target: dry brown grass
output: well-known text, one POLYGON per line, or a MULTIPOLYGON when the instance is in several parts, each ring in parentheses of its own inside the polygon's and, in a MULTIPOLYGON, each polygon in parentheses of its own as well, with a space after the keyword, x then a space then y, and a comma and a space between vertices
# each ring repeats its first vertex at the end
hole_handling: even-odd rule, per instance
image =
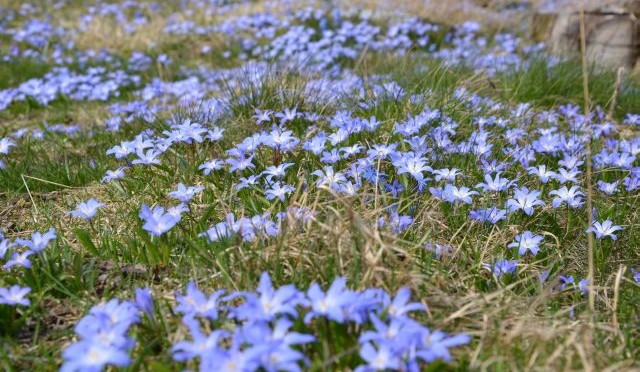
MULTIPOLYGON (((188 50, 197 51, 205 44, 214 48, 223 47, 225 40, 218 35, 203 35, 195 37, 191 35, 171 35, 164 32, 169 16, 179 21, 189 21, 201 26, 207 27, 220 24, 227 20, 247 15, 268 11, 276 14, 280 14, 303 7, 303 2, 296 2, 293 6, 284 2, 272 2, 258 1, 229 8, 225 13, 221 14, 213 7, 203 10, 198 8, 190 9, 172 14, 171 8, 165 9, 163 13, 146 12, 148 23, 141 26, 133 33, 127 33, 123 27, 111 18, 94 18, 89 24, 87 30, 75 36, 76 47, 83 50, 94 49, 98 46, 111 52, 123 55, 128 55, 134 51, 147 51, 163 44, 180 43, 186 44, 188 50), (191 14, 187 19, 183 14, 191 14)), ((76 17, 65 14, 63 24, 73 27, 76 21, 76 17)))
POLYGON ((83 50, 99 48, 114 52, 129 54, 133 51, 144 51, 148 50, 158 43, 160 34, 161 36, 166 23, 166 18, 159 16, 152 17, 148 23, 133 33, 127 33, 115 20, 106 18, 97 18, 90 22, 86 31, 78 34, 74 40, 78 48, 83 50))
POLYGON ((394 16, 399 14, 406 15, 411 15, 427 19, 439 23, 450 25, 460 24, 466 21, 477 21, 490 30, 501 30, 519 25, 527 16, 522 14, 512 14, 507 15, 496 11, 499 5, 504 4, 502 0, 454 0, 450 1, 428 0, 399 0, 391 2, 383 2, 376 0, 344 0, 347 9, 356 6, 368 10, 382 17, 394 16))
MULTIPOLYGON (((434 314, 451 314, 442 319, 435 319, 434 323, 446 329, 453 329, 471 334, 479 341, 471 353, 470 366, 473 370, 489 371, 498 369, 547 371, 552 370, 602 370, 607 366, 611 370, 632 368, 633 360, 629 358, 614 366, 609 365, 609 361, 614 358, 620 360, 623 355, 624 336, 609 320, 592 323, 588 318, 573 318, 567 310, 557 311, 547 308, 555 295, 550 287, 539 295, 531 298, 524 298, 512 291, 520 283, 514 283, 490 293, 481 294, 467 291, 465 295, 457 295, 448 288, 446 293, 430 286, 429 290, 432 294, 425 299, 434 314), (606 343, 607 349, 595 344, 591 338, 594 332, 601 333, 600 343, 606 343), (486 359, 487 353, 492 356, 486 359)), ((608 299, 599 297, 599 304, 604 305, 608 299)))
POLYGON ((37 108, 32 110, 25 110, 15 113, 4 113, 0 118, 0 126, 7 132, 11 132, 22 128, 33 129, 37 128, 45 122, 49 124, 64 123, 76 124, 85 127, 89 127, 97 124, 102 126, 102 120, 107 117, 108 109, 100 102, 75 102, 68 107, 60 108, 54 110, 37 108))

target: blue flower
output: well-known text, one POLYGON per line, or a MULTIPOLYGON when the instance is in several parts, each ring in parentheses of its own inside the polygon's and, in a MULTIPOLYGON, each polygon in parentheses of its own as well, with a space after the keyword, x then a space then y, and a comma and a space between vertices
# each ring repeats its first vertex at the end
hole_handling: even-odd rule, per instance
POLYGON ((254 155, 252 155, 247 158, 246 159, 242 153, 241 156, 234 158, 228 158, 226 161, 230 166, 229 172, 240 171, 250 168, 255 168, 255 166, 252 162, 254 155))
POLYGON ((462 173, 457 168, 447 169, 449 168, 444 168, 442 169, 437 169, 432 171, 435 176, 435 181, 437 182, 441 180, 451 181, 455 181, 456 177, 462 173))
POLYGON ((124 171, 129 168, 125 167, 121 167, 117 169, 112 171, 113 170, 108 170, 106 171, 106 175, 101 179, 101 183, 109 182, 114 180, 118 180, 124 177, 125 175, 124 171))
POLYGON ((400 215, 396 212, 391 212, 389 215, 389 225, 391 229, 394 234, 398 234, 403 231, 407 229, 412 223, 413 225, 414 220, 411 216, 405 215, 400 215))
POLYGON ((346 159, 351 156, 354 156, 360 153, 361 150, 365 147, 358 143, 354 144, 355 145, 340 148, 339 151, 343 153, 344 158, 346 159))
POLYGON ((328 291, 325 294, 317 283, 313 283, 309 288, 307 295, 311 303, 311 309, 306 315, 304 319, 305 323, 309 323, 314 317, 321 316, 340 323, 344 322, 345 318, 345 307, 349 304, 357 300, 356 294, 352 291, 346 289, 346 278, 340 277, 334 280, 328 291))
POLYGON ((60 371, 101 371, 108 365, 113 365, 119 367, 124 367, 130 364, 129 351, 134 347, 134 341, 127 334, 131 325, 139 322, 137 308, 131 303, 127 301, 120 302, 116 298, 106 303, 94 306, 86 316, 82 318, 75 328, 80 340, 72 344, 63 351, 63 363, 60 371))
POLYGON ((395 197, 404 190, 404 186, 397 180, 399 179, 395 179, 392 183, 385 183, 384 187, 386 191, 388 191, 395 197))
MULTIPOLYGON (((280 342, 287 346, 304 344, 314 342, 316 339, 313 335, 303 334, 296 332, 292 332, 288 331, 294 326, 294 322, 286 318, 279 318, 271 330, 269 327, 269 335, 268 340, 273 341, 280 342)), ((256 326, 268 324, 264 322, 256 322, 256 326)))
POLYGON ((624 124, 631 125, 640 125, 640 114, 635 114, 627 113, 624 120, 624 124))
POLYGON ((216 159, 212 159, 200 165, 198 169, 203 170, 205 175, 209 175, 212 171, 222 169, 222 167, 224 163, 222 160, 216 159))
POLYGON ((293 136, 293 132, 289 130, 285 131, 277 130, 273 130, 265 138, 265 145, 274 148, 287 152, 291 152, 300 141, 299 139, 293 136))
POLYGON ((395 350, 408 348, 415 345, 416 340, 408 336, 415 333, 423 326, 408 317, 402 317, 392 318, 388 323, 381 320, 376 315, 371 315, 369 318, 376 331, 370 330, 363 332, 359 338, 359 343, 363 344, 372 341, 378 344, 389 343, 395 344, 395 350))
POLYGON ((379 159, 381 160, 387 158, 391 154, 395 153, 398 145, 399 144, 393 143, 389 145, 381 144, 376 144, 372 146, 373 147, 366 152, 368 156, 373 159, 379 159))
MULTIPOLYGON (((113 155, 119 160, 126 158, 127 156, 136 152, 136 147, 134 142, 125 141, 118 145, 117 145, 106 151, 106 155, 113 155)), ((137 148, 145 148, 147 144, 149 147, 153 147, 153 143, 150 142, 148 143, 145 142, 143 146, 137 148)))
POLYGON ((212 352, 206 353, 202 355, 199 370, 204 371, 226 371, 230 372, 235 371, 256 371, 259 367, 259 363, 258 359, 264 352, 263 348, 252 347, 244 348, 245 343, 243 338, 241 329, 236 329, 231 339, 231 346, 227 349, 216 349, 212 352))
POLYGON ((192 198, 196 195, 204 190, 204 187, 200 186, 193 186, 187 187, 182 183, 178 183, 178 189, 174 191, 170 191, 168 195, 178 200, 183 203, 189 203, 192 198))
POLYGON ((282 163, 276 166, 270 166, 265 169, 266 170, 261 173, 261 175, 266 175, 265 179, 269 182, 271 182, 274 177, 278 179, 281 179, 285 177, 286 173, 286 169, 294 165, 294 163, 282 163))
POLYGON ((556 198, 553 199, 552 204, 553 208, 558 208, 561 204, 566 203, 572 208, 576 208, 580 207, 583 203, 583 199, 584 193, 581 192, 579 186, 572 186, 569 190, 565 185, 561 188, 556 190, 552 190, 548 195, 556 195, 556 198))
POLYGON ((492 271, 492 273, 498 280, 505 274, 511 274, 515 273, 517 267, 518 261, 516 260, 511 260, 503 259, 496 262, 493 266, 486 264, 482 265, 486 268, 492 271))
POLYGON ((256 108, 254 112, 253 118, 256 119, 256 124, 261 124, 265 122, 269 122, 271 119, 271 115, 274 113, 270 110, 264 110, 264 111, 258 108, 256 108))
POLYGON ((214 320, 218 319, 218 315, 220 299, 225 291, 223 290, 219 290, 207 297, 199 290, 194 282, 189 282, 186 289, 186 293, 183 295, 176 293, 176 299, 178 303, 175 310, 184 314, 185 318, 197 317, 202 317, 214 320))
POLYGON ((98 202, 95 198, 92 198, 87 201, 79 203, 74 211, 66 212, 74 217, 83 218, 81 219, 89 220, 93 218, 97 212, 98 208, 105 206, 106 204, 98 202))
POLYGON ((419 182, 424 181, 424 176, 423 172, 427 171, 429 172, 433 171, 431 167, 427 165, 427 159, 423 157, 419 156, 413 156, 405 155, 392 163, 397 167, 397 175, 401 174, 408 173, 415 179, 419 182))
POLYGON ((335 148, 330 151, 331 152, 325 151, 324 151, 320 161, 327 164, 334 164, 338 162, 341 158, 337 148, 336 150, 335 148))
POLYGON ((320 132, 315 136, 304 142, 302 146, 303 149, 309 151, 315 155, 318 156, 324 152, 327 140, 327 138, 324 132, 320 132))
POLYGON ((495 206, 489 209, 483 209, 473 210, 469 212, 469 218, 474 219, 480 222, 488 222, 494 225, 498 222, 506 218, 507 211, 503 209, 499 209, 495 206))
POLYGON ((4 304, 13 306, 18 305, 27 306, 31 305, 29 299, 25 298, 27 294, 32 290, 28 287, 21 287, 18 285, 14 285, 9 288, 0 288, 0 304, 4 304))
POLYGON ((72 372, 81 371, 85 372, 97 371, 102 371, 108 365, 112 365, 118 367, 127 367, 130 363, 130 357, 128 351, 122 349, 112 345, 87 340, 74 343, 65 349, 62 354, 64 361, 59 372, 72 372))
POLYGON ((47 247, 50 242, 56 238, 56 231, 54 228, 50 228, 46 233, 42 234, 39 232, 34 232, 32 235, 30 240, 22 239, 15 239, 15 245, 28 247, 33 253, 39 253, 43 251, 47 247))
POLYGON ((421 339, 422 340, 421 347, 415 352, 416 356, 429 363, 437 360, 441 360, 447 362, 452 359, 448 348, 466 345, 471 341, 471 337, 466 334, 458 334, 451 336, 439 330, 433 331, 426 329, 423 332, 421 339))
POLYGON ((183 322, 189 329, 193 341, 181 341, 172 346, 173 359, 177 361, 184 362, 193 359, 197 357, 204 358, 208 355, 212 355, 221 354, 222 352, 219 348, 221 341, 231 335, 227 330, 214 330, 208 335, 203 332, 201 324, 194 318, 185 318, 183 322))
POLYGON ((548 182, 550 178, 555 178, 556 174, 555 172, 547 170, 545 165, 540 165, 537 167, 530 167, 526 170, 528 170, 528 174, 538 176, 540 180, 543 184, 548 182))
POLYGON ((400 370, 402 365, 402 358, 394 351, 390 345, 385 343, 379 344, 378 348, 374 347, 371 343, 365 343, 361 348, 359 353, 362 358, 367 364, 357 367, 354 372, 371 372, 385 370, 400 370))
POLYGON ((27 257, 35 252, 28 250, 21 253, 17 252, 12 253, 10 258, 3 267, 6 269, 8 269, 14 266, 18 266, 26 268, 31 268, 31 261, 27 257))
POLYGON ((150 210, 146 204, 143 204, 139 216, 145 222, 142 227, 144 230, 148 231, 151 235, 159 236, 165 233, 175 226, 180 221, 181 217, 173 213, 165 213, 165 209, 159 205, 150 210))
POLYGON ((227 222, 220 222, 206 231, 197 235, 201 237, 206 237, 209 242, 215 242, 223 239, 227 239, 231 237, 234 232, 227 222))
POLYGON ((588 294, 589 288, 589 280, 587 279, 583 279, 579 281, 578 286, 579 291, 584 295, 588 294))
POLYGON ((633 268, 631 268, 632 277, 634 281, 638 284, 640 284, 640 270, 637 270, 633 268))
POLYGON ((156 164, 160 164, 160 160, 157 157, 162 153, 155 149, 150 149, 145 152, 141 150, 136 151, 136 155, 138 156, 138 159, 133 160, 131 164, 138 164, 147 165, 156 164))
POLYGON ((612 195, 618 191, 617 188, 620 181, 618 180, 614 182, 610 183, 607 183, 601 180, 600 179, 597 183, 598 187, 599 190, 608 195, 612 195))
POLYGON ((148 288, 136 288, 135 293, 136 294, 135 299, 135 304, 137 308, 147 314, 150 318, 154 318, 154 304, 150 289, 148 288))
POLYGON ((569 285, 575 286, 575 280, 573 276, 564 276, 560 275, 559 277, 560 285, 560 290, 565 290, 568 284, 569 285))
POLYGON ((3 238, 0 233, 0 260, 5 260, 7 252, 9 251, 9 249, 13 247, 13 243, 7 238, 3 238))
POLYGON ((290 185, 283 185, 278 181, 273 183, 270 189, 265 190, 265 195, 267 200, 272 200, 276 198, 283 202, 285 201, 285 197, 295 191, 294 187, 290 185))
POLYGON ((581 173, 580 171, 575 169, 571 170, 568 170, 564 168, 559 168, 557 173, 556 173, 554 177, 560 184, 564 184, 568 182, 577 183, 580 181, 576 178, 581 173))
POLYGON ((309 343, 315 341, 315 337, 307 334, 303 334, 295 332, 289 332, 289 329, 293 326, 293 322, 285 318, 281 318, 275 322, 272 329, 270 323, 260 321, 245 323, 242 330, 242 335, 245 341, 252 346, 249 350, 253 350, 256 359, 264 370, 269 371, 301 371, 298 363, 301 361, 308 365, 308 360, 303 353, 292 348, 292 346, 296 345, 309 343))
POLYGON ((8 155, 10 148, 16 146, 16 144, 11 138, 5 137, 1 139, 0 140, 0 154, 8 155))
POLYGON ((394 318, 405 317, 408 313, 408 312, 421 310, 422 311, 426 311, 426 306, 421 303, 417 302, 409 302, 411 297, 411 293, 409 289, 405 287, 401 287, 398 291, 395 298, 392 301, 387 307, 387 312, 390 317, 394 318))
POLYGON ((586 230, 587 233, 591 232, 595 233, 596 237, 599 239, 603 239, 610 236, 612 240, 616 240, 617 236, 613 233, 622 229, 622 226, 613 225, 613 222, 610 220, 606 220, 602 222, 597 221, 593 222, 593 226, 586 230))
POLYGON ((292 285, 286 285, 277 289, 273 288, 269 274, 266 271, 261 274, 259 285, 257 289, 258 295, 251 293, 243 293, 242 295, 245 299, 245 303, 237 307, 232 313, 237 319, 246 319, 250 321, 273 321, 277 315, 284 314, 296 318, 298 314, 296 310, 296 306, 305 302, 304 294, 292 285))
POLYGON ((544 205, 544 202, 538 198, 541 192, 533 189, 530 193, 527 187, 523 187, 521 188, 516 188, 513 198, 506 201, 505 207, 511 212, 519 210, 522 210, 526 215, 531 216, 534 211, 534 207, 540 205, 544 205))
POLYGON ((450 184, 446 184, 442 193, 442 198, 452 204, 457 202, 461 202, 467 204, 472 204, 472 200, 471 196, 479 193, 468 188, 463 186, 459 188, 450 184))
POLYGON ((486 183, 480 183, 476 185, 476 188, 480 188, 484 191, 492 191, 497 192, 506 190, 510 188, 516 181, 511 181, 505 178, 501 178, 499 171, 493 179, 490 174, 486 174, 484 178, 486 183))
POLYGON ((540 243, 544 240, 543 236, 539 235, 535 235, 529 231, 526 231, 521 234, 515 236, 514 241, 508 245, 508 248, 518 248, 518 254, 521 256, 525 255, 528 250, 535 256, 538 252, 540 248, 540 243))
POLYGON ((297 108, 294 107, 293 109, 285 108, 284 111, 275 113, 275 117, 280 119, 281 120, 281 124, 284 124, 289 121, 293 120, 299 116, 300 115, 297 111, 297 108))

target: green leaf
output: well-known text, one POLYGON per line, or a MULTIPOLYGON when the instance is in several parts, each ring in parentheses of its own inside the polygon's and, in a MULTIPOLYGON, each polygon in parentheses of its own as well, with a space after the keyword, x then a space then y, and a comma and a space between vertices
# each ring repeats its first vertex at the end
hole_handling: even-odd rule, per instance
POLYGON ((78 240, 83 246, 85 248, 92 254, 96 256, 99 256, 99 252, 97 248, 94 243, 93 243, 89 234, 86 230, 75 228, 73 231, 78 240))

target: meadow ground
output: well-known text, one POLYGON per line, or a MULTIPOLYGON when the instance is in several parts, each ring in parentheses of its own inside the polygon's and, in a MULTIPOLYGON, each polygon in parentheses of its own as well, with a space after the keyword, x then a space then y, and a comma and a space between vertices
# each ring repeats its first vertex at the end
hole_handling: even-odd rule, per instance
POLYGON ((417 14, 415 1, 398 2, 396 9, 380 8, 375 2, 241 1, 212 0, 99 2, 35 1, 0 4, 0 272, 0 365, 6 370, 201 370, 205 371, 348 370, 631 370, 640 368, 640 247, 638 197, 640 186, 640 84, 638 76, 589 66, 584 70, 579 58, 551 56, 530 41, 513 20, 527 18, 521 1, 497 10, 514 16, 498 24, 487 11, 482 23, 472 22, 470 9, 426 2, 417 14))

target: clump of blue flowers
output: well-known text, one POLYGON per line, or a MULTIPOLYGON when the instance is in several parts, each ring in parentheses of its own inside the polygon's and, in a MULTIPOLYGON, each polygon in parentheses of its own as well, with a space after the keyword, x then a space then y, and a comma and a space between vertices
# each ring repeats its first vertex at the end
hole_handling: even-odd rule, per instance
MULTIPOLYGON (((321 341, 314 333, 327 331, 327 327, 342 327, 345 332, 354 332, 352 340, 356 340, 362 364, 355 366, 357 371, 394 370, 419 370, 423 366, 437 360, 452 361, 449 349, 467 344, 472 340, 467 334, 450 334, 429 328, 413 318, 410 314, 426 311, 425 304, 412 302, 410 290, 402 287, 394 297, 382 289, 371 288, 360 291, 348 289, 345 278, 337 278, 325 292, 316 282, 305 292, 290 284, 274 288, 269 273, 261 274, 259 285, 255 291, 240 291, 228 293, 221 289, 207 296, 192 282, 188 284, 185 293, 176 293, 177 304, 173 311, 182 315, 182 324, 188 331, 189 338, 177 340, 171 350, 173 360, 182 363, 196 361, 200 371, 238 370, 243 371, 299 371, 310 366, 310 359, 304 354, 305 349, 321 341), (357 332, 348 324, 357 325, 357 332)), ((125 367, 130 365, 136 342, 131 335, 131 328, 140 322, 144 313, 148 319, 154 319, 155 307, 149 289, 137 289, 135 301, 121 301, 114 299, 106 303, 94 306, 75 328, 78 339, 64 351, 62 371, 101 370, 107 366, 125 367)))

